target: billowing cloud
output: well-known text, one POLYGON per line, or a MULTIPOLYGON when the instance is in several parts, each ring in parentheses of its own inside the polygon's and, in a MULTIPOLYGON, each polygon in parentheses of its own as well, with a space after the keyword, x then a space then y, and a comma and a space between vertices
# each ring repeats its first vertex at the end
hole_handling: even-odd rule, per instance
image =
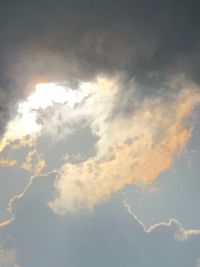
POLYGON ((55 185, 57 192, 57 198, 49 204, 54 211, 61 214, 81 208, 90 207, 107 198, 113 193, 118 191, 128 184, 146 185, 150 183, 164 171, 170 167, 176 155, 183 150, 187 142, 191 136, 192 126, 187 119, 192 115, 193 108, 200 102, 200 97, 198 92, 195 87, 191 84, 175 93, 168 92, 153 98, 146 98, 137 100, 137 88, 135 94, 135 104, 138 109, 133 109, 131 113, 127 114, 119 113, 113 114, 115 101, 120 89, 120 84, 115 80, 111 82, 103 79, 104 89, 102 89, 100 82, 99 91, 86 101, 82 108, 86 113, 91 112, 90 116, 92 116, 91 129, 99 138, 96 144, 97 152, 96 156, 75 164, 67 163, 62 166, 59 172, 55 185))
MULTIPOLYGON (((4 227, 13 222, 15 218, 15 203, 23 197, 38 178, 53 173, 57 176, 54 184, 55 194, 49 205, 55 213, 61 214, 94 207, 97 203, 107 200, 112 194, 121 190, 127 185, 133 184, 139 187, 145 187, 154 181, 162 173, 169 169, 175 160, 184 149, 192 135, 193 125, 193 111, 200 101, 200 63, 200 18, 199 14, 200 4, 198 0, 151 0, 103 0, 99 1, 87 0, 71 0, 65 1, 37 0, 33 1, 21 0, 20 4, 16 1, 3 1, 0 10, 0 127, 0 166, 6 181, 1 183, 11 188, 2 197, 2 221, 0 227, 4 227), (84 143, 83 150, 92 149, 93 153, 82 153, 87 156, 74 155, 73 149, 64 151, 66 143, 75 132, 80 134, 73 139, 81 138, 81 130, 87 128, 92 141, 84 143), (19 170, 20 182, 6 178, 19 170), (50 141, 55 150, 50 148, 50 141)), ((199 234, 199 230, 185 229, 178 220, 172 219, 147 227, 135 215, 126 201, 123 205, 148 234, 160 227, 176 227, 175 237, 180 240, 185 240, 191 236, 199 234)), ((5 250, 0 247, 0 266, 15 267, 15 250, 5 250)))
POLYGON ((0 15, 1 19, 0 27, 1 37, 0 52, 0 109, 1 113, 0 117, 1 133, 3 133, 9 120, 15 116, 18 101, 26 98, 32 90, 32 84, 46 80, 54 81, 67 80, 71 86, 75 86, 81 80, 89 80, 101 73, 108 75, 121 71, 125 72, 128 79, 133 78, 141 86, 140 90, 148 94, 158 90, 174 76, 182 74, 189 80, 199 83, 199 27, 200 23, 198 11, 199 7, 198 1, 181 1, 177 0, 164 1, 152 0, 150 8, 148 0, 118 1, 113 0, 97 2, 86 0, 83 4, 80 0, 72 1, 59 1, 55 9, 53 1, 23 1, 20 5, 16 3, 10 4, 5 2, 1 7, 0 15))
MULTIPOLYGON (((97 141, 95 145, 96 156, 72 162, 69 159, 62 165, 60 160, 61 167, 57 170, 58 174, 55 184, 57 195, 49 204, 55 212, 62 214, 66 212, 84 208, 92 207, 97 203, 107 199, 111 194, 120 190, 127 184, 135 184, 139 186, 145 186, 152 182, 163 172, 170 168, 174 159, 185 147, 192 134, 192 121, 188 119, 192 116, 194 107, 200 102, 200 96, 198 87, 182 78, 172 80, 168 89, 165 88, 152 97, 148 95, 141 95, 140 88, 134 80, 125 82, 123 74, 112 76, 98 76, 90 82, 80 83, 77 88, 72 90, 64 85, 50 83, 42 85, 23 102, 19 104, 18 113, 15 118, 11 120, 1 142, 2 150, 15 141, 23 142, 26 138, 33 140, 30 151, 26 156, 21 167, 32 172, 38 176, 45 165, 45 151, 40 152, 40 147, 38 141, 43 136, 51 136, 55 143, 85 126, 89 127, 92 133, 96 137, 97 141)), ((55 166, 47 166, 47 170, 54 170, 55 166)))

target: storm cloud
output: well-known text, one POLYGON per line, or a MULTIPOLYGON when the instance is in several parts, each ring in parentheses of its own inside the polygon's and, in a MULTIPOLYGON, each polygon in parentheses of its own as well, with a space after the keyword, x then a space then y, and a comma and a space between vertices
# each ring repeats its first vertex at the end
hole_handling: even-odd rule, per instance
POLYGON ((134 79, 143 94, 151 94, 162 88, 168 88, 172 78, 181 76, 198 84, 199 80, 199 72, 200 38, 199 34, 200 20, 200 3, 196 0, 171 1, 157 0, 149 1, 145 0, 107 1, 94 1, 90 0, 82 1, 58 1, 55 6, 55 1, 23 1, 17 2, 5 1, 1 2, 0 15, 0 32, 1 36, 0 49, 0 111, 1 133, 3 132, 8 120, 13 115, 17 102, 28 95, 34 83, 43 80, 64 80, 69 82, 72 87, 80 81, 93 79, 97 75, 102 73, 106 74, 125 73, 124 83, 134 79))

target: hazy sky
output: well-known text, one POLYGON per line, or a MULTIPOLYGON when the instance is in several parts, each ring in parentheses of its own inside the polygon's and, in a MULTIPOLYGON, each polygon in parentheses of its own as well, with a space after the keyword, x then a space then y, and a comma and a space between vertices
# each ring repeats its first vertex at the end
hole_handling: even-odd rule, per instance
POLYGON ((0 5, 0 189, 0 267, 170 267, 200 267, 200 183, 199 179, 200 137, 200 0, 194 0, 76 0, 70 1, 36 0, 2 1, 0 5))

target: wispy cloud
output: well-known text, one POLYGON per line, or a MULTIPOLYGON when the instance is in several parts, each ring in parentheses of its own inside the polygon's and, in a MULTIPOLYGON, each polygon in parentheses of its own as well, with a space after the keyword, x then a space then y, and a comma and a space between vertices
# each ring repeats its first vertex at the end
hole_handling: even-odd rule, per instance
POLYGON ((22 168, 24 169, 34 173, 37 174, 41 173, 42 170, 45 166, 45 160, 41 157, 43 156, 36 151, 37 150, 31 150, 27 155, 24 162, 23 161, 22 168))
POLYGON ((0 267, 21 267, 17 264, 16 263, 16 253, 14 249, 8 249, 10 250, 4 249, 0 247, 0 267))
POLYGON ((17 163, 17 161, 16 160, 4 159, 0 159, 0 167, 12 167, 16 165, 17 163))
POLYGON ((189 237, 197 235, 200 235, 200 229, 185 229, 179 221, 174 218, 170 218, 168 221, 164 221, 151 225, 147 228, 143 222, 138 218, 132 209, 130 205, 124 192, 122 192, 122 193, 124 197, 123 204, 125 208, 132 217, 140 224, 143 229, 145 233, 150 233, 154 231, 163 226, 166 227, 171 227, 175 226, 176 227, 174 237, 178 240, 183 241, 188 239, 189 237))
POLYGON ((56 172, 58 171, 54 170, 44 174, 37 174, 30 177, 28 183, 22 192, 20 192, 16 194, 10 199, 7 208, 8 213, 9 211, 10 216, 11 217, 7 220, 0 222, 0 228, 8 225, 13 222, 15 218, 15 214, 13 208, 14 208, 14 204, 20 199, 22 199, 33 183, 34 182, 41 177, 45 177, 51 174, 58 173, 56 172))

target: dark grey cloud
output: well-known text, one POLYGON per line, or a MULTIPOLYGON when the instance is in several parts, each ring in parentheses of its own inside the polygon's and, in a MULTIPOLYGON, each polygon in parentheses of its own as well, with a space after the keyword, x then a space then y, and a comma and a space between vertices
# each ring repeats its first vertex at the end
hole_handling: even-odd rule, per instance
POLYGON ((199 84, 200 40, 200 2, 196 0, 124 0, 104 0, 100 1, 94 0, 52 1, 48 0, 38 1, 20 0, 22 1, 1 1, 0 12, 0 88, 1 95, 7 95, 0 98, 0 120, 2 132, 17 100, 27 95, 30 84, 40 77, 48 77, 54 80, 67 80, 73 84, 79 80, 90 79, 98 73, 109 73, 121 72, 126 73, 127 79, 134 78, 141 90, 150 94, 156 90, 166 85, 172 76, 183 74, 187 78, 199 84))

